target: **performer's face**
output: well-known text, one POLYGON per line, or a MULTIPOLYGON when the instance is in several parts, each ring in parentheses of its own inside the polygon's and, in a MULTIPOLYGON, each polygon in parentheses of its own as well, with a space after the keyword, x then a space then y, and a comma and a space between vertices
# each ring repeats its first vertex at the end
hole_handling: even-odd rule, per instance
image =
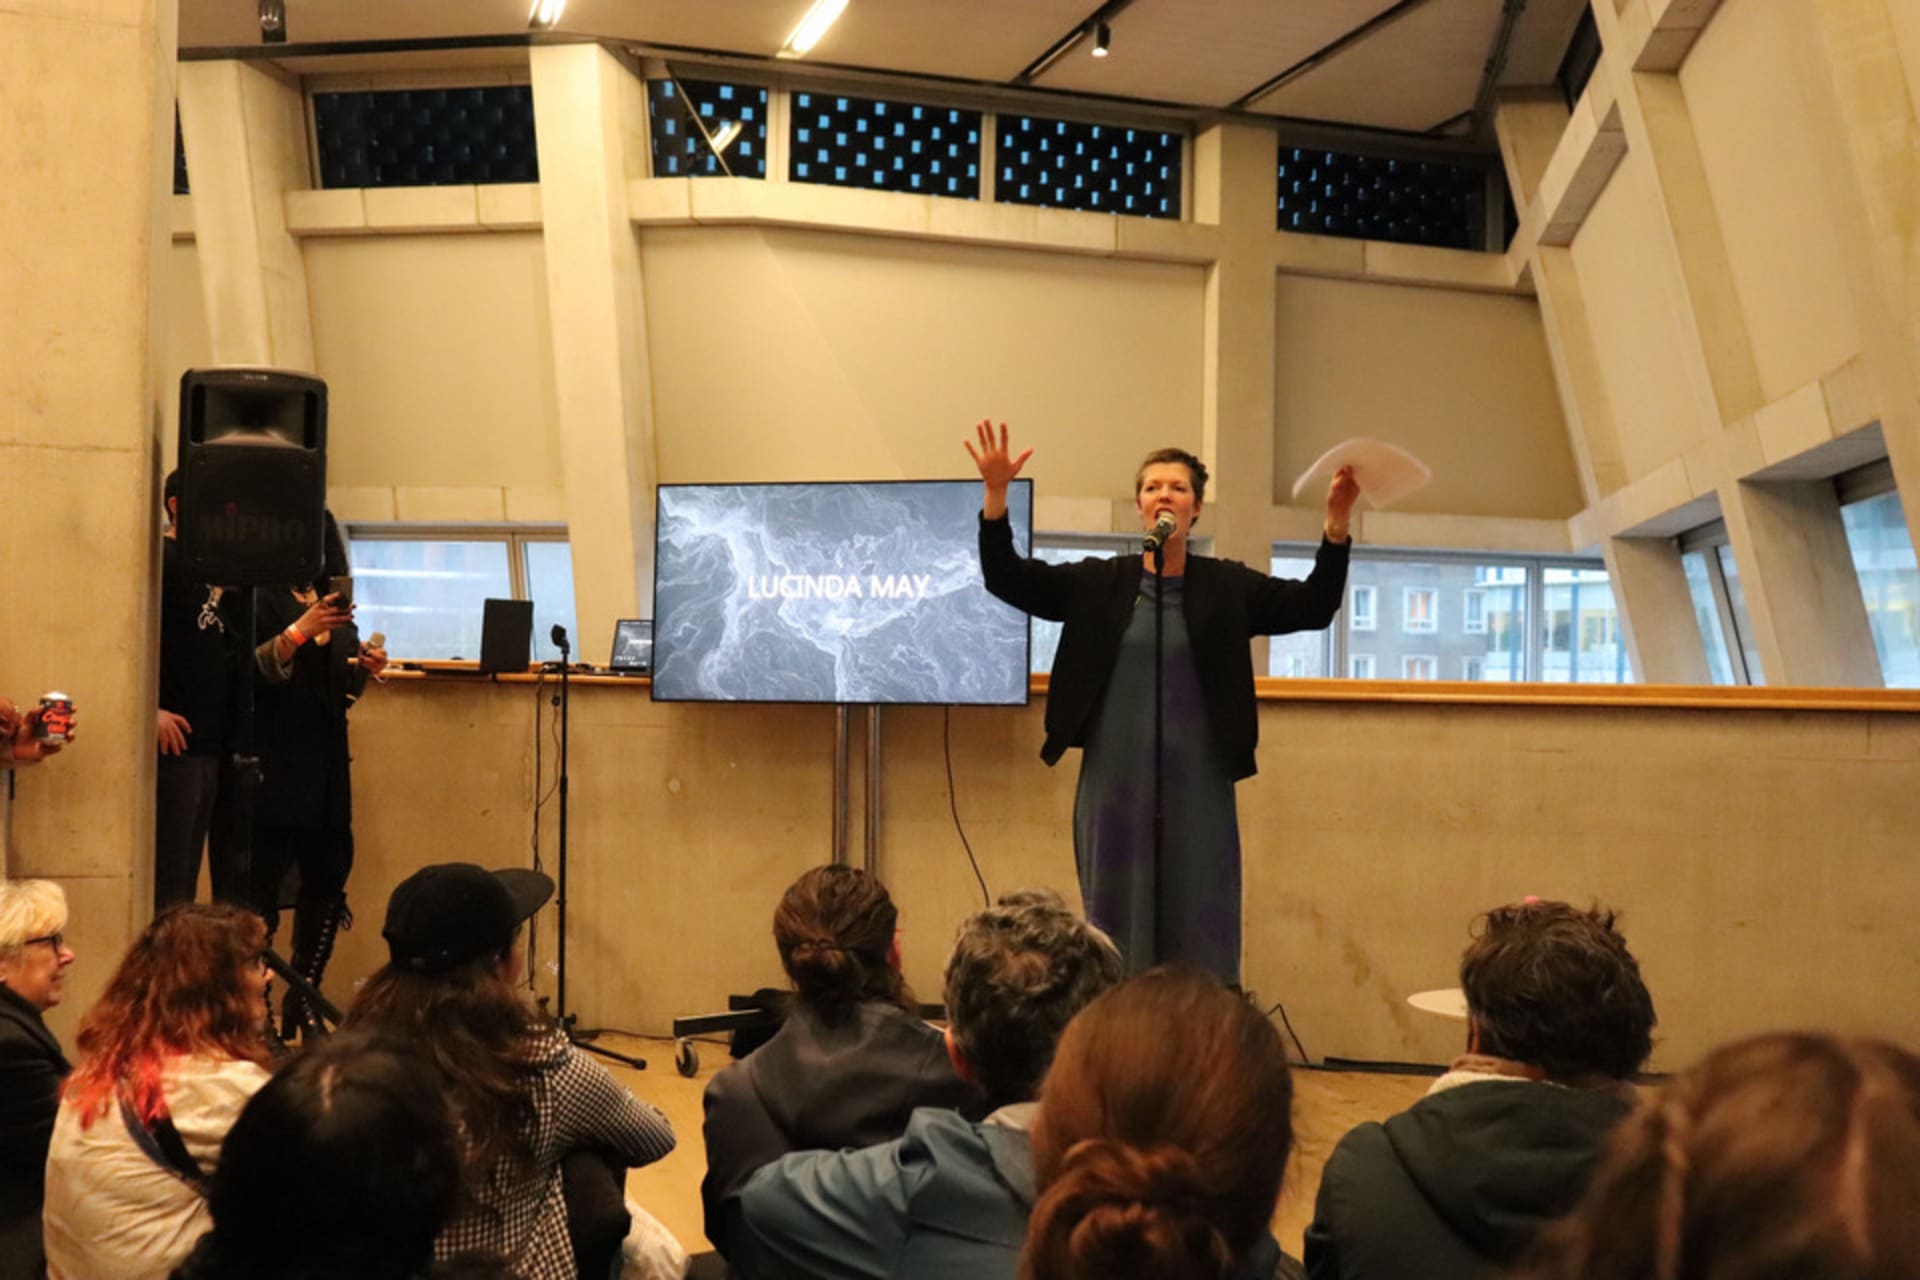
POLYGON ((1142 473, 1136 501, 1143 528, 1150 530, 1163 510, 1171 512, 1176 522, 1175 539, 1184 538, 1201 509, 1201 502, 1194 494, 1191 471, 1183 462, 1150 463, 1142 473))

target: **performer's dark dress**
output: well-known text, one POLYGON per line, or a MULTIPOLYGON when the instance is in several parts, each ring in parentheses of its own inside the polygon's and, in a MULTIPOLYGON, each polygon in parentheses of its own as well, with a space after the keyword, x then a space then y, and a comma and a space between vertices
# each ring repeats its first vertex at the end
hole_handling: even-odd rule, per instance
POLYGON ((1052 565, 1016 553, 1009 521, 983 519, 979 530, 983 576, 990 592, 1018 609, 1065 624, 1049 685, 1043 760, 1053 765, 1070 746, 1085 749, 1075 817, 1076 862, 1089 917, 1116 938, 1134 971, 1175 960, 1203 966, 1228 981, 1237 981, 1240 943, 1240 857, 1232 783, 1253 773, 1258 728, 1249 640, 1253 636, 1322 628, 1330 623, 1343 599, 1349 544, 1323 541, 1305 581, 1274 579, 1238 563, 1188 554, 1183 577, 1167 581, 1166 857, 1156 865, 1153 856, 1152 692, 1153 582, 1139 555, 1052 565))

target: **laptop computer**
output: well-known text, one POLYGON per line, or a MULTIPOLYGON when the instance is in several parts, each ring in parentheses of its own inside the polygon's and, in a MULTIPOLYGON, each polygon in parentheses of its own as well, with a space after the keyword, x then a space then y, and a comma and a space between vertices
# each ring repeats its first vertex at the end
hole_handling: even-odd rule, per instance
POLYGON ((653 639, 653 624, 651 619, 617 620, 609 667, 611 674, 636 676, 649 674, 651 670, 653 639))

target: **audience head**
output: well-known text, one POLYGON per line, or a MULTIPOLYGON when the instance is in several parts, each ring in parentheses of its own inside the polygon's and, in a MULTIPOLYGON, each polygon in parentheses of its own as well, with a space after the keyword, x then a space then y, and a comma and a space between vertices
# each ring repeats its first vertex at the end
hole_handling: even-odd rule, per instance
POLYGON ((1920 1275, 1920 1129, 1920 1057, 1885 1042, 1815 1034, 1770 1034, 1723 1047, 1661 1090, 1616 1130, 1579 1208, 1544 1234, 1522 1275, 1532 1280, 1881 1280, 1920 1275))
POLYGON ((1045 1082, 1033 1135, 1037 1196, 1022 1267, 1022 1280, 1214 1280, 1231 1275, 1269 1230, 1291 1144, 1291 1084, 1285 1049, 1273 1025, 1242 996, 1201 971, 1170 966, 1139 975, 1098 998, 1066 1028, 1045 1082))
POLYGON ((878 1001, 913 1008, 913 999, 899 970, 896 937, 898 912, 884 885, 873 875, 850 866, 832 865, 811 868, 787 889, 773 917, 776 946, 801 1003, 830 1023, 844 1018, 862 1001, 878 1001))
POLYGON ((390 898, 383 932, 391 960, 366 981, 348 1012, 348 1026, 401 1036, 418 1045, 440 1074, 461 1124, 473 1165, 487 1167, 506 1154, 524 1155, 535 1109, 523 1086, 526 1043, 541 1030, 542 1021, 515 989, 519 927, 549 898, 554 884, 545 874, 523 869, 489 872, 470 863, 427 866, 398 885, 390 898))
POLYGON ((189 904, 169 908, 142 930, 108 981, 105 991, 81 1021, 76 1042, 80 1060, 68 1082, 66 1096, 76 1105, 85 1124, 99 1115, 116 1093, 127 1098, 144 1120, 162 1115, 161 1071, 166 1059, 179 1055, 203 1055, 253 1061, 264 1065, 269 1059, 264 1030, 267 971, 262 958, 267 936, 260 916, 228 904, 189 904))
POLYGON ((44 880, 0 881, 0 985, 43 1014, 63 999, 65 970, 76 958, 63 937, 69 914, 64 892, 58 884, 44 880))
POLYGON ((1656 1014, 1637 962, 1615 924, 1615 914, 1597 907, 1583 911, 1561 902, 1531 899, 1486 912, 1462 958, 1460 976, 1477 1051, 1540 1068, 1550 1080, 1570 1083, 1628 1079, 1637 1072, 1650 1053, 1656 1014))
POLYGON ((1062 1031, 1075 1014, 1121 978, 1124 967, 1118 951, 1106 935, 1071 912, 1055 893, 1027 891, 1010 895, 963 922, 946 969, 945 997, 956 1064, 995 1106, 1034 1098, 1062 1031))
POLYGON ((452 1114, 433 1068, 401 1044, 351 1033, 334 1036, 298 1057, 252 1097, 226 1138, 207 1196, 214 1224, 182 1271, 181 1280, 239 1280, 271 1275, 287 1280, 403 1280, 426 1272, 437 1235, 454 1208, 461 1188, 461 1161, 452 1114))

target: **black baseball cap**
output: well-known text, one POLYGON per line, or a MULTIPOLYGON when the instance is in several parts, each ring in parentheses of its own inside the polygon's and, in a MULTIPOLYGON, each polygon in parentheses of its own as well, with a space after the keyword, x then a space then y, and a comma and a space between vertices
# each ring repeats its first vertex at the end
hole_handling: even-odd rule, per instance
POLYGON ((437 976, 483 956, 503 954, 510 948, 517 928, 549 900, 555 888, 552 880, 543 873, 523 868, 489 871, 469 862, 426 866, 400 883, 390 896, 383 933, 393 966, 415 973, 437 976))

